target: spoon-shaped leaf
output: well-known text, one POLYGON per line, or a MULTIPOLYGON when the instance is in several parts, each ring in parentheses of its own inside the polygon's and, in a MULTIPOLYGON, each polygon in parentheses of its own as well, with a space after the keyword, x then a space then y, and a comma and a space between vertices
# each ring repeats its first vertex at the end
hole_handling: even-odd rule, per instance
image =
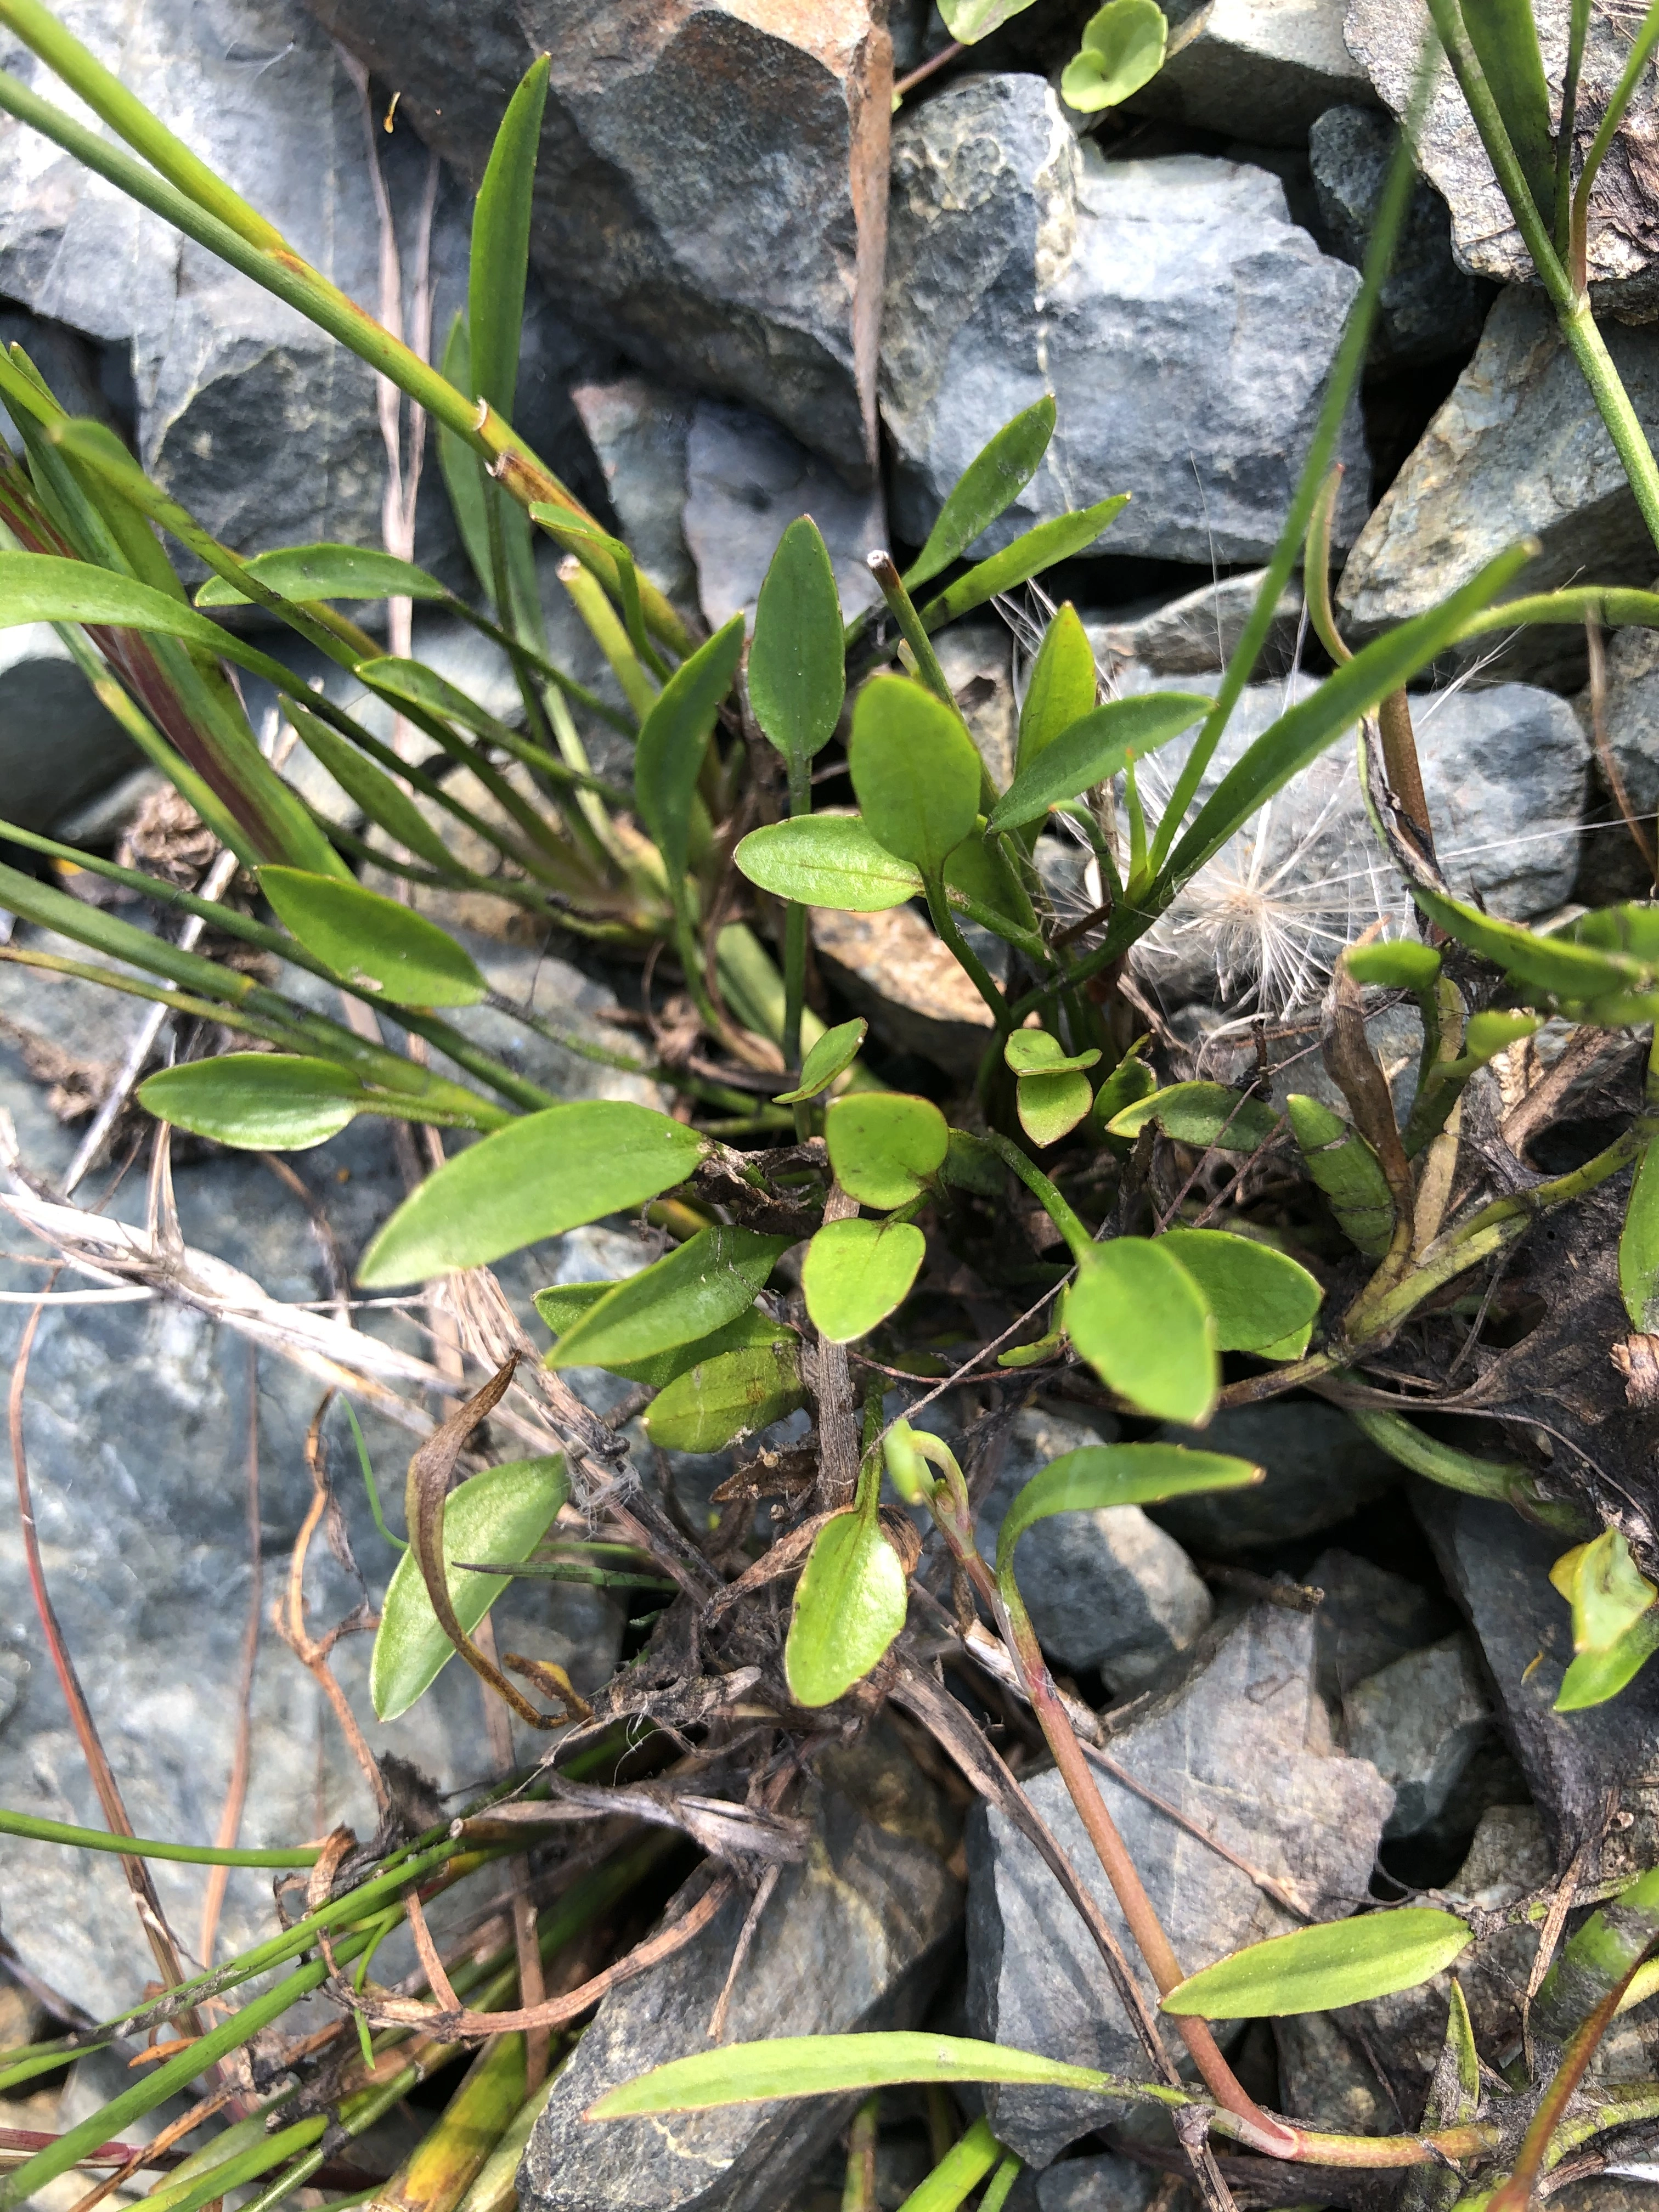
POLYGON ((1184 1494, 1251 1486, 1264 1480, 1264 1468, 1236 1457, 1158 1443, 1084 1447, 1064 1455, 1037 1473, 1018 1492, 1004 1519, 998 1538, 996 1564, 999 1576, 1009 1569, 1020 1536, 1035 1523, 1058 1513, 1149 1504, 1184 1494))
POLYGON ((1161 2009, 1172 2014, 1218 2019, 1279 2017, 1364 2002, 1421 1984, 1448 1966, 1473 1940, 1473 1930, 1455 1915, 1426 1907, 1406 1907, 1299 1929, 1246 1948, 1188 1978, 1163 1998, 1161 2009))
MULTIPOLYGON (((275 550, 253 556, 244 562, 250 574, 269 589, 293 600, 373 600, 397 595, 422 601, 450 599, 447 587, 423 569, 380 550, 323 543, 275 550)), ((223 578, 210 575, 196 592, 194 603, 198 608, 248 604, 246 596, 223 578)))
POLYGON ((341 1132, 359 1111, 372 1110, 374 1101, 349 1071, 331 1061, 284 1054, 242 1051, 161 1070, 139 1086, 139 1103, 158 1118, 228 1146, 258 1151, 295 1151, 312 1148, 341 1132))
POLYGON ((832 1103, 825 1115, 825 1134, 831 1164, 843 1189, 863 1204, 888 1212, 918 1196, 944 1164, 951 1134, 942 1115, 931 1102, 911 1095, 882 1092, 847 1097, 832 1103))
POLYGON ((584 1101, 561 1104, 527 1116, 461 1152, 420 1186, 397 1210, 373 1242, 359 1268, 359 1280, 372 1287, 412 1282, 462 1267, 483 1265, 528 1244, 615 1212, 627 1212, 688 1178, 705 1154, 708 1141, 658 1111, 627 1102, 584 1101))
POLYGON ((981 562, 920 610, 924 625, 932 631, 1084 550, 1103 532, 1129 501, 1127 494, 1114 495, 1085 509, 1063 514, 1037 525, 1006 548, 981 562))
MULTIPOLYGON (((912 593, 949 566, 1001 514, 1034 475, 1051 439, 1056 418, 1055 401, 1046 394, 999 429, 967 468, 948 495, 923 548, 902 580, 912 593)), ((962 13, 1006 4, 1006 0, 957 0, 962 13)), ((1016 7, 1030 4, 1030 0, 1015 0, 1016 7)), ((952 37, 963 38, 963 33, 953 29, 952 37)))
POLYGON ((908 1586, 903 1566, 884 1532, 876 1512, 859 1510, 838 1514, 819 1531, 796 1590, 785 1653, 785 1671, 791 1692, 799 1704, 811 1708, 832 1704, 875 1667, 905 1624, 908 1586))
POLYGON ((1243 1236, 1210 1230, 1174 1229, 1162 1240, 1196 1282, 1215 1321, 1218 1350, 1253 1352, 1278 1358, 1296 1358, 1304 1351, 1323 1296, 1316 1279, 1287 1255, 1243 1236))
POLYGON ((1023 1129, 1034 1144, 1043 1149, 1058 1142, 1088 1117, 1093 1103, 1093 1094, 1086 1073, 1065 1068, 1021 1074, 1017 1089, 1017 1114, 1023 1129))
MULTIPOLYGON (((467 1634, 476 1628, 510 1578, 458 1567, 453 1561, 470 1559, 516 1564, 527 1558, 551 1524, 568 1493, 562 1456, 529 1458, 486 1469, 462 1484, 445 1500, 444 1544, 447 1583, 453 1608, 467 1634)), ((408 1550, 401 1557, 387 1590, 371 1659, 370 1692, 377 1718, 389 1721, 411 1707, 455 1652, 437 1618, 416 1558, 408 1550)))
POLYGON ((897 858, 879 843, 860 817, 814 814, 766 825, 750 833, 738 842, 734 856, 738 870, 751 882, 776 896, 842 912, 878 912, 908 902, 923 890, 920 872, 910 862, 897 858))
POLYGON ((663 1449, 702 1453, 716 1451, 804 1407, 807 1397, 800 1370, 800 1341, 792 1333, 777 1343, 744 1346, 696 1361, 662 1389, 645 1413, 644 1425, 650 1441, 663 1449))
POLYGON ((931 693, 906 678, 879 674, 863 688, 854 708, 848 763, 866 826, 884 848, 930 877, 938 875, 949 854, 973 832, 977 815, 981 776, 980 757, 959 717, 931 693))
POLYGON ((1148 83, 1164 65, 1168 24, 1155 0, 1108 0, 1085 27, 1080 51, 1061 74, 1061 98, 1076 111, 1092 113, 1120 103, 1148 83))
POLYGON ((1077 1054, 1066 1055, 1060 1041, 1049 1032, 1036 1029, 1021 1029, 1012 1033, 1003 1052, 1006 1064, 1018 1074, 1055 1073, 1090 1069, 1100 1060, 1100 1050, 1092 1048, 1077 1054))
POLYGON ((642 1360, 703 1338, 737 1317, 750 1306, 790 1239, 722 1224, 702 1231, 653 1265, 616 1284, 561 1336, 545 1362, 550 1367, 600 1366, 642 1360))
POLYGON ((1092 647, 1073 603, 1066 601, 1049 623, 1030 671, 1020 714, 1016 767, 1018 778, 1066 731, 1091 714, 1097 702, 1097 671, 1092 647))
POLYGON ((744 647, 745 623, 739 614, 690 656, 668 681, 641 726, 635 750, 635 785, 640 815, 662 854, 672 882, 684 878, 689 856, 693 796, 719 707, 731 688, 744 647))
POLYGON ((1159 1240, 1121 1237, 1095 1249, 1083 1263, 1064 1303, 1064 1326, 1076 1348, 1112 1391, 1148 1416, 1199 1426, 1209 1419, 1219 1385, 1213 1319, 1197 1285, 1159 1240))
POLYGON ((1150 693, 1105 703, 1088 713, 1047 744, 1004 793, 990 817, 994 830, 1012 830, 1039 817, 1054 805, 1070 800, 1165 744, 1206 714, 1213 702, 1205 696, 1172 691, 1150 693))
POLYGON ((847 1343, 864 1336, 899 1306, 908 1293, 925 1256, 926 1241, 922 1232, 911 1224, 846 1219, 826 1224, 813 1237, 802 1267, 801 1282, 808 1314, 821 1335, 830 1342, 847 1343))
POLYGON ((778 1096, 773 1102, 778 1104, 802 1103, 823 1093, 851 1066, 861 1047, 868 1027, 863 1018, 855 1018, 826 1030, 805 1057, 799 1085, 793 1091, 778 1096))
POLYGON ((280 919, 302 945, 336 970, 354 990, 379 996, 395 1005, 434 1006, 475 1004, 486 996, 488 987, 471 957, 445 930, 402 904, 350 882, 270 865, 260 872, 260 888, 280 919))
POLYGON ((844 633, 838 592, 827 547, 811 516, 800 516, 787 528, 769 568, 758 599, 748 665, 749 695, 756 719, 770 742, 793 763, 805 764, 829 741, 839 720, 845 691, 844 633))
POLYGON ((1193 1082, 1175 1085, 1141 1097, 1114 1115, 1107 1125, 1110 1134, 1133 1139, 1149 1121, 1155 1121, 1166 1135, 1182 1143, 1253 1153, 1278 1130, 1280 1117, 1268 1103, 1213 1083, 1193 1082))

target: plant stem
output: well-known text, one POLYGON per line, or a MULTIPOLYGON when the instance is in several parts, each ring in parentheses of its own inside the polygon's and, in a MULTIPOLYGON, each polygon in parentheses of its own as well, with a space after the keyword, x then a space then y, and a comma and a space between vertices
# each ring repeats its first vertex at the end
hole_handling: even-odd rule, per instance
POLYGON ((1090 1231, 1050 1179, 1010 1139, 997 1131, 987 1131, 985 1140, 1039 1200, 1065 1240, 1075 1261, 1081 1262, 1095 1250, 1094 1240, 1090 1231))
POLYGON ((981 961, 964 939, 949 905, 942 877, 924 878, 924 890, 929 913, 937 933, 972 981, 990 1012, 1000 1039, 1006 1036, 1012 1027, 1007 1000, 981 961))
POLYGON ((1659 465, 1587 301, 1559 314, 1560 328, 1594 398, 1628 477, 1638 509, 1656 544, 1659 545, 1659 465))
POLYGON ((67 1846, 150 1859, 213 1866, 299 1869, 313 1865, 320 1854, 316 1846, 283 1850, 233 1850, 114 1835, 0 1808, 0 1832, 67 1846))

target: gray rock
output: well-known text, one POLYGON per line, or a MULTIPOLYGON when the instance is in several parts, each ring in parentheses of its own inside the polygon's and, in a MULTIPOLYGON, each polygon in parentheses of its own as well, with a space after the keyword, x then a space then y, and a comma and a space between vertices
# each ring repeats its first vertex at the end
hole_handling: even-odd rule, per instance
POLYGON ((46 830, 141 762, 137 749, 97 698, 51 624, 33 623, 0 631, 0 785, 5 817, 27 829, 46 830))
MULTIPOLYGON (((1132 663, 1158 675, 1184 675, 1220 672, 1240 639, 1267 572, 1258 569, 1210 583, 1149 611, 1109 621, 1085 620, 1085 629, 1098 659, 1132 663)), ((1269 666, 1290 667, 1296 647, 1302 611, 1300 592, 1288 589, 1279 602, 1263 651, 1269 666)))
MULTIPOLYGON (((961 1887, 945 1864, 955 1842, 944 1807, 899 1746, 890 1739, 826 1755, 813 1844, 806 1863, 785 1869, 734 1985, 726 2032, 729 2041, 913 2026, 927 2000, 961 1905, 961 1887)), ((767 2212, 787 2198, 849 2115, 857 2100, 828 2099, 735 2106, 678 2118, 671 2129, 648 2119, 589 2125, 581 2114, 599 2094, 658 2063, 708 2048, 708 2020, 723 1989, 750 1900, 738 1894, 686 1949, 605 1999, 538 2119, 520 2173, 520 2203, 538 2212, 611 2212, 619 2202, 648 2212, 767 2212)))
POLYGON ((1474 1753, 1492 1731, 1492 1711, 1475 1647, 1466 1633, 1459 1632, 1395 1661, 1358 1685, 1344 1701, 1347 1746, 1356 1755, 1368 1759, 1395 1789, 1396 1801, 1384 1837, 1410 1837, 1437 1823, 1458 1790, 1474 1753))
MULTIPOLYGON (((1213 1601, 1178 1544, 1135 1506, 1065 1513, 1039 1522, 1022 1538, 1016 1559, 1020 1588, 1047 1655, 1067 1668, 1098 1668, 1114 1691, 1139 1688, 1195 1640, 1212 1619, 1213 1601)), ((994 1555, 997 1530, 1022 1489, 1041 1469, 1066 1453, 1101 1443, 1097 1430, 1032 1408, 1018 1416, 1007 1441, 1002 1467, 977 1522, 981 1549, 994 1555)))
POLYGON ((1346 1694, 1395 1660, 1440 1638, 1455 1625, 1456 1613, 1448 1600, 1346 1550, 1332 1547, 1319 1554, 1304 1579, 1325 1595, 1315 1619, 1318 1686, 1334 1712, 1340 1714, 1346 1694))
POLYGON ((1358 2042, 1346 2034, 1330 2014, 1314 2013, 1277 2018, 1271 2023, 1279 2060, 1281 2109, 1303 2124, 1319 2130, 1346 2134, 1392 2134, 1401 2124, 1383 2085, 1358 2042))
MULTIPOLYGON (((1415 185, 1390 271, 1382 289, 1370 356, 1377 368, 1401 368, 1431 362, 1474 344, 1493 295, 1489 286, 1459 268, 1452 255, 1449 220, 1444 201, 1420 179, 1415 185)), ((1319 214, 1321 241, 1328 251, 1357 267, 1364 264, 1397 137, 1396 126, 1369 108, 1346 105, 1331 107, 1314 122, 1308 141, 1313 186, 1319 214)))
POLYGON ((684 532, 696 568, 699 599, 708 623, 719 627, 741 608, 751 616, 770 560, 789 522, 809 512, 825 538, 845 612, 849 618, 880 599, 865 556, 883 544, 886 535, 880 489, 854 491, 785 429, 750 410, 702 401, 692 417, 687 443, 684 532))
POLYGON ((874 459, 874 367, 884 220, 891 75, 884 9, 859 0, 778 11, 714 0, 543 0, 527 8, 436 0, 392 15, 376 0, 313 0, 316 14, 386 82, 403 87, 402 113, 476 188, 511 93, 536 54, 552 50, 552 76, 536 179, 532 255, 565 307, 618 338, 647 370, 762 408, 848 472, 867 477, 874 459))
POLYGON ((1265 145, 1302 145, 1315 118, 1334 102, 1373 98, 1369 80, 1343 40, 1343 0, 1188 0, 1170 9, 1171 51, 1164 69, 1131 104, 1132 111, 1158 114, 1231 137, 1245 136, 1265 145))
MULTIPOLYGON (((1474 357, 1362 532, 1342 575, 1337 599, 1347 636, 1355 645, 1437 603, 1524 533, 1539 538, 1542 551, 1510 587, 1510 594, 1547 591, 1572 581, 1643 586, 1651 578, 1655 552, 1607 429, 1546 305, 1528 290, 1510 288, 1492 307, 1474 357)), ((1650 438, 1659 430, 1659 332, 1608 323, 1603 335, 1637 413, 1650 438)), ((1498 657, 1503 670, 1563 684, 1583 681, 1583 645, 1570 625, 1525 629, 1498 657)), ((1500 643, 1498 635, 1473 641, 1446 663, 1485 661, 1500 643)))
POLYGON ((1227 1557, 1236 1551, 1286 1542, 1335 1525, 1395 1483, 1399 1470, 1358 1433, 1339 1408, 1311 1401, 1275 1401, 1255 1407, 1222 1409, 1202 1432, 1168 1430, 1169 1438, 1258 1462, 1267 1469, 1262 1484, 1236 1492, 1194 1495, 1152 1508, 1153 1517, 1198 1559, 1227 1557))
MULTIPOLYGON (((1644 77, 1598 181, 1589 233, 1589 262, 1595 305, 1631 319, 1648 319, 1659 307, 1658 233, 1653 219, 1650 148, 1655 126, 1656 95, 1651 77, 1644 77)), ((1461 265, 1476 274, 1504 282, 1531 277, 1530 260, 1491 167, 1472 118, 1442 58, 1416 139, 1420 166, 1450 206, 1455 250, 1461 265)), ((1347 0, 1346 43, 1396 117, 1408 106, 1425 38, 1431 33, 1424 0, 1347 0)), ((1629 54, 1628 34, 1615 11, 1593 9, 1581 74, 1576 141, 1581 159, 1629 54)), ((1570 25, 1568 0, 1543 0, 1534 9, 1547 76, 1558 105, 1570 25)))
POLYGON ((1036 2197, 1041 2212, 1144 2212, 1158 2185, 1154 2169, 1124 2157, 1106 2154, 1064 2160, 1046 2169, 1036 2177, 1036 2197))
POLYGON ((1567 1546, 1561 1535, 1530 1525, 1502 1504, 1451 1493, 1419 1482, 1412 1486, 1412 1501, 1449 1583, 1475 1630, 1497 1698, 1498 1718, 1563 1863, 1583 1836, 1598 1832, 1608 1791, 1616 1790, 1632 1825, 1613 1830, 1607 1849, 1632 1872, 1651 1863, 1659 1824, 1659 1793, 1647 1778, 1659 1770, 1659 1672, 1647 1668, 1611 1703, 1559 1714, 1552 1710, 1572 1651, 1570 1610, 1547 1582, 1550 1566, 1567 1546))
POLYGON ((1018 707, 1013 684, 1012 634, 995 613, 956 622, 938 634, 935 642, 939 661, 971 734, 999 791, 1012 780, 1018 741, 1018 707))
POLYGON ((866 915, 813 908, 809 914, 813 947, 825 975, 890 1048, 917 1055, 954 1075, 972 1076, 994 1032, 991 1014, 972 982, 918 911, 905 905, 866 915))
MULTIPOLYGON (((1639 820, 1659 810, 1659 641, 1647 629, 1632 627, 1613 631, 1606 640, 1606 687, 1602 708, 1604 736, 1629 804, 1639 820)), ((1609 827, 1597 827, 1585 835, 1583 863, 1574 895, 1594 905, 1646 893, 1645 870, 1632 884, 1631 866, 1640 866, 1611 791, 1601 793, 1609 827)), ((1586 731, 1593 729, 1591 696, 1588 687, 1575 702, 1586 731)), ((1593 769, 1599 792, 1605 779, 1598 759, 1593 769)))
POLYGON ((696 403, 690 396, 638 376, 608 383, 578 386, 570 396, 596 454, 619 528, 639 566, 678 607, 689 611, 696 605, 697 577, 683 529, 687 489, 687 443, 696 403))
MULTIPOLYGON (((1308 1616, 1260 1605, 1204 1641, 1182 1680, 1138 1710, 1109 1743, 1112 1757, 1255 1867, 1294 1884, 1316 1917, 1340 1916, 1363 1899, 1393 1793, 1368 1765, 1331 1749, 1325 1708, 1315 1688, 1313 1626, 1308 1616)), ((1084 1925, 1030 1846, 997 1812, 969 1814, 969 2011, 971 2033, 1140 2077, 1145 2061, 1084 1925)), ((1099 1785, 1179 1957, 1189 1972, 1293 1923, 1246 1875, 1103 1773, 1099 1785)), ((1048 2166, 1067 2143, 1113 2116, 1110 2100, 1056 2091, 1001 2087, 987 2092, 987 2108, 998 2138, 1036 2166, 1048 2166)), ((1034 1801, 1126 1944, 1127 1929, 1059 1775, 1050 1771, 1027 1785, 1034 1801)))
MULTIPOLYGON (((1134 497, 1093 550, 1211 562, 1262 560, 1277 538, 1358 278, 1288 222, 1283 185, 1262 170, 1194 155, 1107 163, 1095 146, 1072 139, 1054 92, 1037 76, 1007 75, 963 79, 898 120, 881 374, 884 416, 896 451, 894 528, 903 541, 921 544, 958 476, 1000 425, 1048 390, 1058 402, 1058 429, 1040 471, 979 545, 988 551, 1041 520, 1126 490, 1134 497)), ((1357 415, 1340 445, 1348 471, 1336 535, 1348 543, 1364 514, 1368 467, 1357 415)))

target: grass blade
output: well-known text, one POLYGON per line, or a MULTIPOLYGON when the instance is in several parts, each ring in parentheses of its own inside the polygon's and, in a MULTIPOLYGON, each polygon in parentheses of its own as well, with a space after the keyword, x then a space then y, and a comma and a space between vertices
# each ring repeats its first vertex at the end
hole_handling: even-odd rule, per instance
POLYGON ((472 228, 468 301, 468 328, 474 394, 510 419, 514 403, 529 252, 534 178, 550 71, 550 57, 544 52, 533 62, 508 103, 489 155, 477 197, 472 228))

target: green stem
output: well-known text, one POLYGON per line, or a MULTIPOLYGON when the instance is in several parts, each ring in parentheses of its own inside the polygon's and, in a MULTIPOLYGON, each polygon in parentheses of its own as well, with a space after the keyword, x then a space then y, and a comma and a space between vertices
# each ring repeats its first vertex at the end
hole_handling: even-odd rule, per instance
POLYGON ((1006 1037, 1012 1027, 1006 997, 965 940, 951 910, 941 877, 924 878, 924 890, 929 913, 937 933, 969 977, 991 1014, 999 1038, 1006 1037))
POLYGON ((985 1140, 1036 1196, 1064 1238, 1074 1259, 1080 1263, 1093 1255, 1096 1248, 1093 1237, 1054 1183, 1011 1139, 993 1129, 986 1133, 985 1140))
POLYGON ((1560 312, 1559 326, 1590 391, 1627 476, 1641 515, 1656 544, 1659 545, 1659 468, 1635 410, 1587 302, 1560 312))
POLYGON ((118 1855, 194 1864, 300 1869, 314 1864, 320 1854, 316 1846, 283 1850, 234 1850, 112 1835, 105 1831, 88 1829, 0 1808, 0 1833, 118 1855))
POLYGON ((973 2190, 1000 2162, 1005 2154, 984 2117, 979 2118, 900 2207, 900 2212, 956 2212, 973 2190))

